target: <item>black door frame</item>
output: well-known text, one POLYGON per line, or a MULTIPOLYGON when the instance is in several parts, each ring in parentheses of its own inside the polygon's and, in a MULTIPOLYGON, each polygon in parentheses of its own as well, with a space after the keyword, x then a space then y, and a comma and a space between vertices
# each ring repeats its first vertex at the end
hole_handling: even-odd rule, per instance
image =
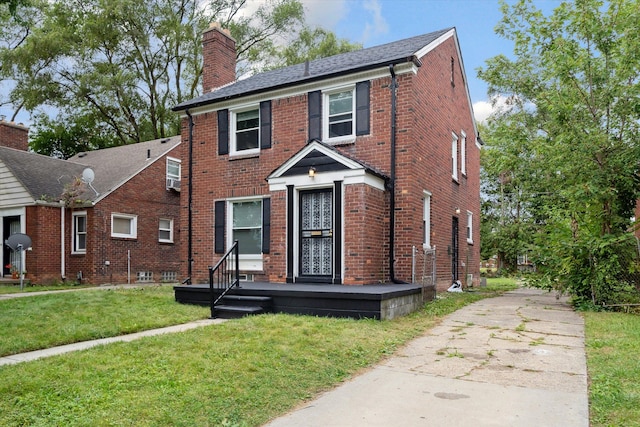
POLYGON ((459 279, 459 273, 458 269, 459 259, 459 220, 457 216, 452 216, 452 229, 451 252, 451 261, 452 279, 452 283, 459 279))
POLYGON ((298 280, 305 282, 320 283, 332 283, 334 274, 335 262, 334 264, 335 250, 335 244, 334 227, 335 223, 334 188, 321 188, 319 189, 300 190, 299 195, 299 203, 298 210, 299 226, 297 231, 298 235, 298 280), (302 229, 302 214, 303 202, 302 204, 303 195, 314 193, 329 193, 331 198, 331 229, 327 230, 314 230, 310 232, 315 234, 307 237, 303 236, 303 232, 307 231, 302 229), (329 266, 331 270, 330 274, 326 275, 306 275, 302 274, 302 266, 303 260, 302 251, 303 239, 308 239, 310 238, 331 239, 331 260, 329 266))

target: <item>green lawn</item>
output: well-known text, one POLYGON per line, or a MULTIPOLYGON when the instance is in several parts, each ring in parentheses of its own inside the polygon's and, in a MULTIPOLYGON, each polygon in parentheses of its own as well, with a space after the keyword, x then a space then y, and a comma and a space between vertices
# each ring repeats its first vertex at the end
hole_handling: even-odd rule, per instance
POLYGON ((590 383, 590 411, 591 425, 595 427, 603 426, 640 426, 640 316, 632 314, 601 312, 585 312, 587 358, 590 383))
POLYGON ((75 342, 114 336, 183 323, 208 317, 210 311, 205 307, 177 304, 174 299, 173 288, 169 286, 147 286, 139 288, 111 290, 99 289, 17 298, 0 301, 0 356, 4 356, 29 351, 75 342))
MULTIPOLYGON (((118 343, 32 362, 0 367, 0 425, 153 426, 191 426, 198 425, 257 426, 292 408, 321 391, 327 389, 390 354, 410 339, 422 334, 446 315, 465 305, 496 293, 490 287, 458 294, 447 294, 412 315, 389 321, 339 319, 284 315, 264 315, 235 320, 182 333, 146 338, 129 343, 118 343)), ((145 295, 146 289, 137 295, 145 295)))

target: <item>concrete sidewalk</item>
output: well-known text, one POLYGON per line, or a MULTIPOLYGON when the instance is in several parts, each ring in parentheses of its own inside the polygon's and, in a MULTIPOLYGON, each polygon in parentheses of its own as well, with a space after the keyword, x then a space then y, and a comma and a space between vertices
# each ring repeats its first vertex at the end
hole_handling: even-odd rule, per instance
MULTIPOLYGON (((74 343, 60 346, 2 357, 0 357, 0 366, 20 363, 71 352, 87 349, 101 345, 117 342, 130 342, 144 337, 164 334, 181 332, 203 326, 220 323, 225 321, 225 319, 203 319, 184 324, 143 331, 136 333, 87 341, 74 343)), ((61 293, 84 291, 94 291, 138 288, 148 286, 158 286, 157 284, 151 285, 137 285, 109 285, 97 287, 81 288, 75 288, 62 290, 48 291, 41 291, 6 294, 0 294, 0 301, 3 300, 61 293)))
POLYGON ((143 331, 136 333, 94 340, 81 342, 65 345, 24 353, 12 355, 0 358, 0 366, 14 364, 71 352, 87 349, 101 345, 117 342, 130 342, 144 337, 164 334, 181 332, 200 327, 224 322, 227 319, 203 319, 184 324, 143 331))
POLYGON ((586 360, 584 345, 584 320, 563 301, 557 301, 554 294, 531 289, 520 289, 496 298, 482 300, 455 312, 421 338, 415 340, 382 364, 305 404, 297 410, 269 423, 268 427, 373 426, 454 426, 589 427, 586 360))

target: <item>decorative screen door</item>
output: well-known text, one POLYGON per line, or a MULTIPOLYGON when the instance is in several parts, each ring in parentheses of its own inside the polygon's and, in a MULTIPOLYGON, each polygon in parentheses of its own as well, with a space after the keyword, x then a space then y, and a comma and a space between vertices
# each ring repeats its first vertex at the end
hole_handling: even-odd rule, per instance
POLYGON ((300 193, 300 275, 318 279, 331 279, 333 260, 333 221, 332 190, 305 191, 300 193))

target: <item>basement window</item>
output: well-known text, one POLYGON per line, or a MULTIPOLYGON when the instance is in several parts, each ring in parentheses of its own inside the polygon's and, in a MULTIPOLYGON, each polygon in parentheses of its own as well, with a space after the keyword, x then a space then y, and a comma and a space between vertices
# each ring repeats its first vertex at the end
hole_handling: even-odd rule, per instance
POLYGON ((153 282, 153 272, 147 271, 138 271, 136 277, 136 281, 139 282, 153 282))

